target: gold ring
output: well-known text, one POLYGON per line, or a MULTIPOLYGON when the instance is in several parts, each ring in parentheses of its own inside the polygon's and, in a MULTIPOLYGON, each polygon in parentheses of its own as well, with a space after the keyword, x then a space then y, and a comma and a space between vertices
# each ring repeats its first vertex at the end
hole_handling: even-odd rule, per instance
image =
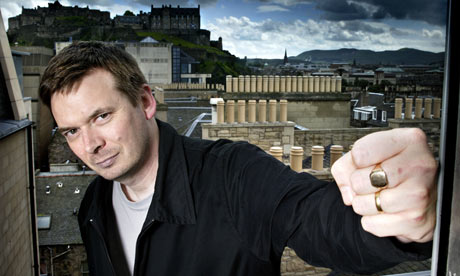
POLYGON ((388 184, 387 176, 384 170, 382 169, 380 164, 377 164, 370 174, 369 176, 370 178, 371 185, 376 188, 385 188, 388 184))
POLYGON ((381 203, 380 194, 381 190, 380 190, 375 193, 375 203, 377 210, 379 213, 383 213, 383 208, 382 210, 381 203))

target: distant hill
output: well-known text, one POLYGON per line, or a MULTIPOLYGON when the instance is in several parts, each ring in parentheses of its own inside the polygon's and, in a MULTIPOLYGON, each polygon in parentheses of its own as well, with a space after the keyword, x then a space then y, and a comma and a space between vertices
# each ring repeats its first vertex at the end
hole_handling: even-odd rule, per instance
POLYGON ((300 60, 309 60, 312 62, 324 62, 328 63, 339 62, 347 62, 351 63, 354 61, 358 64, 399 64, 397 65, 406 64, 429 64, 442 62, 444 59, 444 52, 436 53, 408 48, 404 48, 394 51, 382 51, 378 52, 369 50, 361 50, 350 48, 343 48, 345 49, 331 50, 313 50, 304 52, 294 57, 289 57, 289 59, 300 60))

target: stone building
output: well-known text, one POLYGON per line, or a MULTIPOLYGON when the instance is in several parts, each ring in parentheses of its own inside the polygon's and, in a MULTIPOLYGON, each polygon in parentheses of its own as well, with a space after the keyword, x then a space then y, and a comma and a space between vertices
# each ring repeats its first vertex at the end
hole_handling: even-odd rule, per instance
POLYGON ((29 25, 51 26, 57 24, 59 20, 63 20, 63 17, 70 17, 72 16, 85 18, 99 25, 111 25, 110 12, 89 9, 89 7, 81 8, 77 6, 73 7, 62 6, 57 0, 53 3, 48 3, 48 7, 42 7, 38 6, 37 8, 30 9, 22 7, 22 13, 19 15, 8 19, 9 26, 9 30, 15 30, 21 27, 29 25))
POLYGON ((168 84, 172 82, 173 64, 172 52, 173 44, 169 43, 159 43, 151 38, 147 38, 139 42, 127 42, 123 43, 126 51, 132 55, 136 60, 149 85, 156 84, 168 84))
POLYGON ((28 119, 23 98, 15 68, 11 51, 4 27, 2 17, 0 12, 0 145, 0 167, 2 171, 0 175, 0 219, 2 226, 0 230, 0 246, 2 250, 0 254, 0 275, 38 275, 38 249, 36 220, 35 191, 33 157, 33 147, 31 123, 28 119))
POLYGON ((157 8, 151 5, 150 16, 150 29, 154 30, 157 29, 191 29, 200 30, 200 5, 196 8, 182 8, 178 5, 176 9, 170 5, 168 6, 164 5, 163 4, 161 8, 157 8))

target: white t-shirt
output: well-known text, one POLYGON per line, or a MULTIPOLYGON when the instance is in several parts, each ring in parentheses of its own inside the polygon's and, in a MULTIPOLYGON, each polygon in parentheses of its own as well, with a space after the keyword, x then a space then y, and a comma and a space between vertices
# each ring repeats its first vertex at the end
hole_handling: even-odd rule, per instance
POLYGON ((128 199, 124 193, 119 182, 115 181, 114 182, 112 197, 112 202, 121 240, 124 251, 131 274, 133 276, 135 259, 137 239, 139 235, 147 215, 148 210, 152 199, 153 194, 142 200, 137 202, 133 202, 128 199))

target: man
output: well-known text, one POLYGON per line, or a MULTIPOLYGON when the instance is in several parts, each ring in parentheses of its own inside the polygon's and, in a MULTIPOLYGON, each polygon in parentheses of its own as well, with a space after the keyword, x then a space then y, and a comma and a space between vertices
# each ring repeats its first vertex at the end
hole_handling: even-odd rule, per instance
POLYGON ((80 231, 87 250, 90 272, 94 275, 279 275, 280 257, 286 244, 309 263, 345 271, 366 272, 377 271, 405 260, 414 260, 429 255, 435 217, 434 205, 436 164, 428 149, 423 132, 416 130, 394 130, 368 136, 355 144, 353 151, 342 157, 332 169, 340 191, 335 184, 322 182, 305 173, 296 173, 256 147, 247 143, 226 141, 204 141, 180 136, 168 125, 154 119, 156 104, 149 88, 134 59, 121 49, 95 42, 81 42, 69 46, 52 59, 45 72, 40 87, 40 98, 50 107, 59 129, 76 155, 100 175, 88 188, 79 212, 80 231), (387 174, 388 188, 381 190, 370 185, 369 174, 379 163, 387 174))

